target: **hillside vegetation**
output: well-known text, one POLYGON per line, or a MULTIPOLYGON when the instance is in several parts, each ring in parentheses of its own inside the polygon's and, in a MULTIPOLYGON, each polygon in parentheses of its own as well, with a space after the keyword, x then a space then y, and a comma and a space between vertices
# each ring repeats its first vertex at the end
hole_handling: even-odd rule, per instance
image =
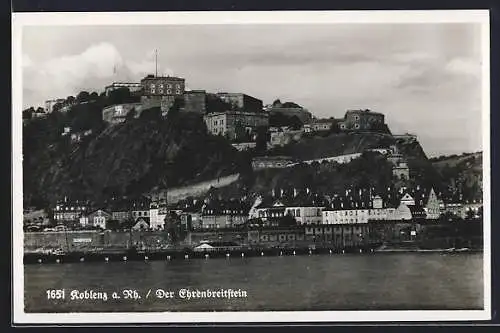
MULTIPOLYGON (((275 188, 296 188, 325 194, 340 193, 347 187, 373 187, 381 191, 390 186, 398 187, 418 184, 434 188, 440 193, 468 200, 482 196, 482 153, 428 159, 418 141, 413 138, 397 138, 382 132, 344 133, 331 132, 305 136, 301 141, 266 152, 237 152, 224 137, 209 135, 201 115, 180 112, 182 105, 176 103, 165 120, 158 109, 144 110, 138 118, 129 117, 124 123, 112 126, 102 122, 102 108, 116 103, 136 101, 137 97, 124 90, 118 90, 108 96, 82 92, 76 98, 68 97, 67 102, 72 106, 67 113, 58 111, 64 105, 59 105, 47 117, 31 119, 34 110, 23 112, 26 123, 23 128, 23 148, 24 206, 45 207, 66 196, 75 199, 87 199, 99 204, 112 197, 135 196, 152 191, 184 186, 239 172, 241 176, 235 183, 216 191, 232 198, 251 196, 255 193, 268 193, 275 188), (362 152, 372 148, 388 148, 394 144, 410 166, 410 181, 402 181, 392 177, 392 165, 378 153, 366 153, 346 165, 329 162, 297 165, 291 168, 252 172, 251 161, 255 154, 288 155, 300 161, 362 152), (80 140, 73 140, 70 134, 81 135, 80 140), (65 128, 71 128, 71 133, 62 136, 65 128)), ((214 99, 208 101, 212 111, 223 107, 214 99)))
POLYGON ((433 166, 441 177, 447 192, 454 196, 458 201, 461 195, 463 200, 478 200, 482 199, 482 177, 483 163, 482 152, 478 152, 476 153, 465 153, 461 155, 441 156, 440 157, 431 159, 433 166))
POLYGON ((53 202, 65 196, 90 200, 99 202, 113 196, 135 196, 154 188, 178 186, 237 172, 241 165, 249 166, 248 160, 241 160, 239 153, 223 138, 208 135, 202 119, 198 116, 186 113, 171 112, 167 119, 161 119, 159 110, 147 110, 137 119, 131 119, 122 124, 107 127, 99 121, 90 126, 94 130, 91 135, 83 138, 81 142, 72 142, 69 136, 61 136, 65 124, 74 122, 74 115, 55 112, 45 119, 36 119, 25 126, 23 135, 24 173, 24 188, 26 204, 37 206, 53 202))

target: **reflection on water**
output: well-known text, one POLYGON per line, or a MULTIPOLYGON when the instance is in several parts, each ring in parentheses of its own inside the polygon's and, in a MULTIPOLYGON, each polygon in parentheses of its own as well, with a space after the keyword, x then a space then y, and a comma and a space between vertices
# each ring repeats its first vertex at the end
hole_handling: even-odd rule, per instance
POLYGON ((32 312, 192 311, 332 310, 363 310, 382 309, 387 310, 410 309, 483 309, 483 271, 482 254, 395 253, 389 254, 355 255, 330 255, 243 258, 173 261, 92 263, 25 265, 25 312, 32 312), (121 293, 124 289, 137 290, 142 298, 138 300, 69 300, 69 292, 74 289, 83 290, 106 291, 110 299, 113 291, 121 293), (204 290, 233 289, 247 291, 247 298, 180 299, 177 294, 181 288, 204 290), (175 299, 158 299, 152 296, 145 298, 150 288, 153 294, 158 289, 175 292, 175 299), (47 289, 66 289, 66 300, 47 300, 47 289))

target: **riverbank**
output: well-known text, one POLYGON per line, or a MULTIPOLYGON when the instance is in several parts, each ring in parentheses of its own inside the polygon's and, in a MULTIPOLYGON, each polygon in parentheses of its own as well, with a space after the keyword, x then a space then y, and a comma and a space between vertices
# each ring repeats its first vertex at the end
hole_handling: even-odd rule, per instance
POLYGON ((295 256, 356 254, 363 255, 375 253, 425 253, 429 252, 448 253, 475 252, 482 252, 482 249, 470 249, 466 248, 458 249, 428 249, 380 248, 368 246, 364 247, 328 248, 246 248, 234 249, 226 251, 205 251, 183 250, 141 251, 86 252, 56 253, 24 253, 24 264, 56 264, 82 262, 100 262, 135 261, 182 260, 199 259, 263 257, 276 256, 295 256))

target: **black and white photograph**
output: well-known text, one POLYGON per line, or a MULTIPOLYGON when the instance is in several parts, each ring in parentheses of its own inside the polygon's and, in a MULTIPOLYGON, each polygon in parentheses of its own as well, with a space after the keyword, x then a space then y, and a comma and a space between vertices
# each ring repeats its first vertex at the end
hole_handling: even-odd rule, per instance
POLYGON ((163 322, 167 323, 480 320, 491 319, 490 255, 489 26, 488 11, 454 11, 372 12, 271 12, 15 13, 13 17, 13 209, 14 317, 18 323, 49 323, 163 322))

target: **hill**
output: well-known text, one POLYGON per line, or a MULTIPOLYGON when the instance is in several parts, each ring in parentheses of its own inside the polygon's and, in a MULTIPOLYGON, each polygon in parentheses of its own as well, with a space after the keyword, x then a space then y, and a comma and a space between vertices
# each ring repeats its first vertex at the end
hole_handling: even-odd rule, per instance
POLYGON ((71 114, 62 114, 55 112, 44 119, 36 119, 25 126, 23 138, 23 161, 25 204, 36 206, 52 203, 65 196, 100 202, 112 196, 134 196, 158 187, 175 187, 237 172, 243 166, 248 167, 248 160, 241 159, 240 154, 225 139, 207 134, 203 120, 197 115, 178 112, 171 112, 166 120, 161 118, 159 110, 143 111, 141 118, 128 120, 124 123, 108 127, 101 123, 91 126, 94 130, 91 135, 85 137, 79 142, 74 142, 67 136, 60 136, 65 124, 75 122, 71 114))
POLYGON ((394 144, 402 154, 411 158, 423 159, 426 160, 427 158, 418 141, 408 141, 394 138, 391 134, 374 132, 348 132, 346 133, 330 133, 327 135, 320 135, 304 136, 302 140, 288 145, 284 147, 277 147, 270 152, 271 155, 284 155, 291 156, 300 160, 309 160, 326 157, 357 153, 360 153, 367 149, 382 148, 388 148, 394 144))
POLYGON ((431 159, 432 164, 442 179, 443 184, 449 196, 455 200, 460 200, 460 196, 464 200, 469 201, 482 199, 482 175, 483 165, 482 152, 464 153, 460 155, 441 156, 436 158, 431 159))

